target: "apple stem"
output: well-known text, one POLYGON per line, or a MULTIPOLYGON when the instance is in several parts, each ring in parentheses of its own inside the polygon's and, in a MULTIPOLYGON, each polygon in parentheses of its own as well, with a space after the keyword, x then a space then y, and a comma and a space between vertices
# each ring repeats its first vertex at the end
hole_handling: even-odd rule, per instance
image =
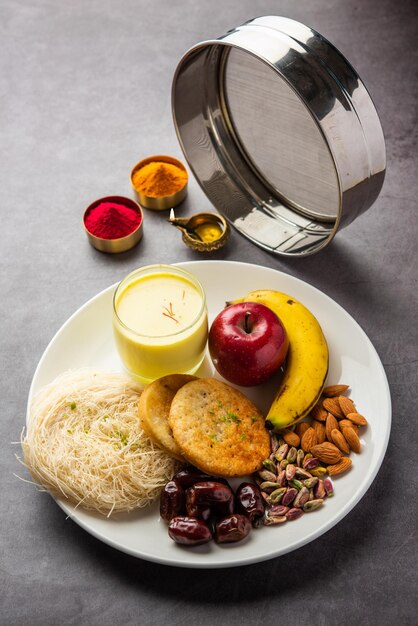
POLYGON ((244 326, 245 331, 248 335, 251 331, 251 327, 250 327, 248 322, 250 317, 251 317, 251 313, 250 311, 246 311, 245 315, 244 326))

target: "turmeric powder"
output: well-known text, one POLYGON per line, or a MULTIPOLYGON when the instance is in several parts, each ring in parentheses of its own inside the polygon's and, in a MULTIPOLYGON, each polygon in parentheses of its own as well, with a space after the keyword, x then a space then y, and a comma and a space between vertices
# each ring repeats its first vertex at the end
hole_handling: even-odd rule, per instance
POLYGON ((160 197, 169 196, 177 192, 184 187, 187 182, 188 178, 187 172, 179 167, 171 163, 155 161, 156 162, 150 162, 133 173, 132 178, 132 182, 136 190, 150 197, 160 197))

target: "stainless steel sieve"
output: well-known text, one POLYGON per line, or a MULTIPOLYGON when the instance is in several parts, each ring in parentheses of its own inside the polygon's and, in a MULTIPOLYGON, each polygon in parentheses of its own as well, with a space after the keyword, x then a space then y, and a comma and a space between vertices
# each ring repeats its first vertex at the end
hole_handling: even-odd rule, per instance
POLYGON ((196 44, 180 60, 173 79, 172 100, 174 123, 183 152, 193 173, 211 202, 237 230, 257 245, 274 253, 290 256, 303 256, 319 251, 330 242, 339 228, 345 226, 370 207, 380 192, 384 179, 386 163, 384 139, 380 121, 370 96, 359 76, 342 54, 320 34, 301 23, 279 16, 267 16, 254 19, 229 31, 221 38, 196 44))

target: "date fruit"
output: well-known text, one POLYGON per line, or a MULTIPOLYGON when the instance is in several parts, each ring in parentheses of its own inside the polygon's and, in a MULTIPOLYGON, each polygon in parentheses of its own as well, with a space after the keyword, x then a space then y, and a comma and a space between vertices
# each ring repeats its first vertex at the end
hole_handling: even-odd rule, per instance
POLYGON ((211 519, 212 513, 210 507, 204 504, 200 504, 196 502, 194 489, 192 487, 186 490, 185 508, 187 516, 194 517, 201 519, 207 522, 211 519))
POLYGON ((246 515, 236 513, 225 517, 216 523, 214 539, 218 543, 224 543, 237 542, 242 540, 251 532, 251 523, 249 519, 246 515))
POLYGON ((254 527, 258 526, 264 514, 265 507, 263 498, 260 490, 257 484, 248 482, 245 482, 240 484, 236 491, 236 511, 247 516, 254 527))
POLYGON ((204 521, 196 518, 184 516, 178 516, 171 519, 168 529, 169 537, 179 544, 190 546, 198 545, 209 542, 212 538, 212 533, 204 521))
POLYGON ((192 466, 183 469, 176 473, 173 478, 184 490, 194 485, 195 483, 209 480, 210 476, 194 467, 192 466))
POLYGON ((172 518, 184 513, 185 501, 184 491, 177 481, 173 479, 166 483, 160 497, 160 514, 161 518, 169 522, 172 518))
POLYGON ((234 495, 230 487, 220 482, 214 481, 206 481, 197 483, 186 490, 186 508, 189 514, 196 515, 192 511, 202 512, 206 509, 210 510, 211 515, 217 518, 232 514, 234 509, 234 495))

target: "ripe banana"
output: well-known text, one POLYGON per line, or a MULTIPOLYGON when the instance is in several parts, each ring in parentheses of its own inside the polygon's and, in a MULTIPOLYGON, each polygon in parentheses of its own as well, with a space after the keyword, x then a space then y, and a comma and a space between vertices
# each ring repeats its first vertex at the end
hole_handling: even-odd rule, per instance
POLYGON ((272 290, 257 290, 250 293, 237 302, 258 302, 273 310, 281 320, 287 332, 289 340, 289 349, 284 374, 266 418, 276 430, 288 427, 306 416, 319 399, 327 377, 329 357, 327 343, 319 323, 310 311, 301 303, 284 293, 272 290))

